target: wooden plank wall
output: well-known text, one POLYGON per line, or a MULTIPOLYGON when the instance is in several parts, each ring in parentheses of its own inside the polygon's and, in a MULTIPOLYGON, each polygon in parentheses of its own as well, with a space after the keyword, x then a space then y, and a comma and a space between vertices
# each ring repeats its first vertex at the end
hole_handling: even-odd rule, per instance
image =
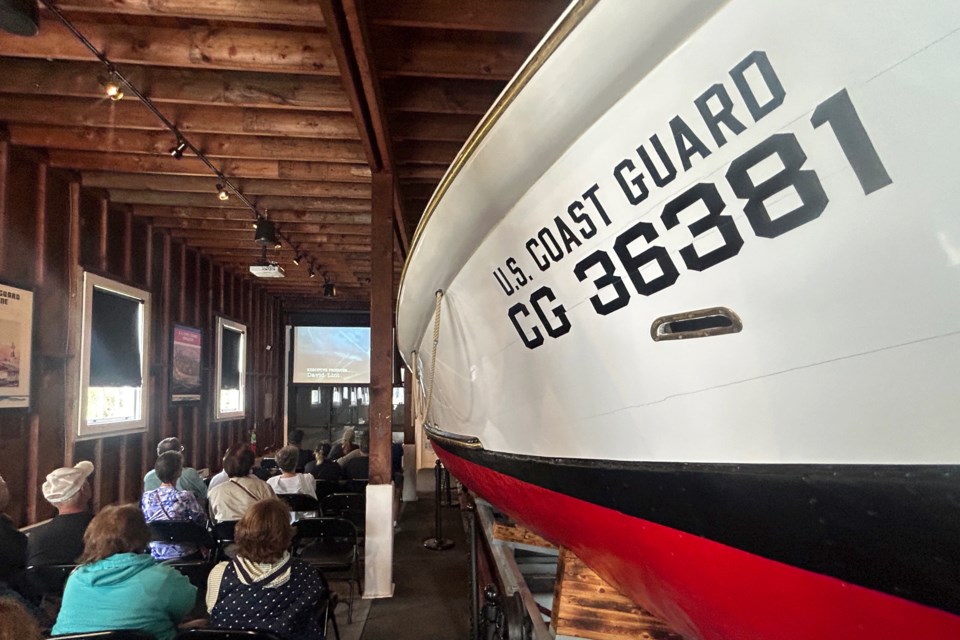
POLYGON ((12 502, 6 513, 22 526, 54 515, 39 491, 45 475, 58 466, 85 458, 95 463, 94 492, 97 505, 138 500, 143 476, 154 463, 156 442, 173 434, 183 441, 187 465, 219 470, 222 451, 233 442, 247 439, 255 424, 259 442, 280 442, 283 326, 281 304, 247 276, 228 271, 133 214, 123 205, 110 205, 104 193, 81 188, 75 175, 51 168, 39 153, 12 146, 0 137, 0 280, 33 289, 35 294, 32 397, 31 410, 0 410, 0 472, 11 489, 12 502), (152 291, 153 307, 149 386, 151 419, 147 433, 74 442, 65 422, 77 400, 75 339, 71 339, 72 280, 83 268, 152 291), (217 423, 212 420, 212 388, 216 316, 221 314, 247 324, 247 418, 217 423), (170 340, 174 322, 199 327, 204 331, 204 395, 201 404, 171 407, 168 398, 170 340))

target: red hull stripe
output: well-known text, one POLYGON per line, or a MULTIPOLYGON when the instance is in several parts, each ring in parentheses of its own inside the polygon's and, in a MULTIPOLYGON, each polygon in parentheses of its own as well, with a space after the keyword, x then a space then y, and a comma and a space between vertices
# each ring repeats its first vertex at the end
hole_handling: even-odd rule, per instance
POLYGON ((453 475, 484 498, 553 541, 567 547, 626 594, 666 620, 689 640, 936 640, 960 639, 960 617, 926 606, 754 555, 722 544, 615 511, 504 475, 451 454, 435 442, 434 449, 453 475))

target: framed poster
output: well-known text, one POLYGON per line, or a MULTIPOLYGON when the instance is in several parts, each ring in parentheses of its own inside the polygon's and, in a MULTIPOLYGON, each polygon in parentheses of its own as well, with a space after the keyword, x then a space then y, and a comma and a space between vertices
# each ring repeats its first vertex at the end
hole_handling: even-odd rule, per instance
POLYGON ((0 408, 26 408, 30 406, 30 392, 33 316, 33 295, 32 291, 0 283, 0 408))
POLYGON ((199 402, 201 398, 202 332, 199 328, 180 325, 174 325, 172 331, 172 341, 170 391, 170 402, 177 404, 199 402))

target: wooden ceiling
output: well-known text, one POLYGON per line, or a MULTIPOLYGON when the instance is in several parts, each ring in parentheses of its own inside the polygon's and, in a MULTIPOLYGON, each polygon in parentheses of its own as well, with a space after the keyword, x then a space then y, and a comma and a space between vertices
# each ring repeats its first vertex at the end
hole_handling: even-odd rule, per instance
MULTIPOLYGON (((370 293, 371 172, 387 171, 396 177, 396 280, 412 234, 431 193, 477 122, 567 4, 566 0, 62 0, 56 5, 243 193, 263 209, 292 243, 267 253, 287 271, 284 279, 259 281, 290 310, 368 305, 370 293), (320 277, 310 280, 306 263, 292 264, 298 250, 314 260, 320 277), (321 296, 324 272, 338 285, 334 302, 321 296)), ((106 99, 100 81, 105 69, 51 13, 42 10, 40 34, 29 39, 0 32, 0 118, 13 144, 42 149, 52 166, 78 171, 85 186, 106 190, 115 207, 125 207, 226 266, 245 273, 261 252, 253 241, 252 214, 236 197, 220 202, 211 170, 189 152, 179 161, 168 154, 176 140, 163 124, 131 95, 117 102, 106 99)))

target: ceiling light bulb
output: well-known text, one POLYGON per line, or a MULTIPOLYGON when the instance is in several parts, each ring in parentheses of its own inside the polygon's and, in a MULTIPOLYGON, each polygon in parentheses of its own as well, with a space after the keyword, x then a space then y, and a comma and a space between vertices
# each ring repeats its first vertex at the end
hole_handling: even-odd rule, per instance
POLYGON ((176 146, 169 151, 170 155, 176 159, 181 159, 183 155, 185 150, 187 149, 187 145, 185 141, 179 140, 176 146))
POLYGON ((316 274, 316 273, 313 266, 311 266, 309 270, 309 277, 311 278, 315 278, 316 274))
POLYGON ((217 184, 216 187, 218 191, 218 197, 221 201, 225 201, 229 199, 229 194, 223 184, 217 184))
POLYGON ((106 94, 112 101, 119 101, 125 96, 119 84, 115 81, 111 80, 106 83, 104 87, 106 94))
POLYGON ((302 255, 298 252, 297 251, 293 260, 294 265, 295 265, 299 266, 302 258, 302 255))

